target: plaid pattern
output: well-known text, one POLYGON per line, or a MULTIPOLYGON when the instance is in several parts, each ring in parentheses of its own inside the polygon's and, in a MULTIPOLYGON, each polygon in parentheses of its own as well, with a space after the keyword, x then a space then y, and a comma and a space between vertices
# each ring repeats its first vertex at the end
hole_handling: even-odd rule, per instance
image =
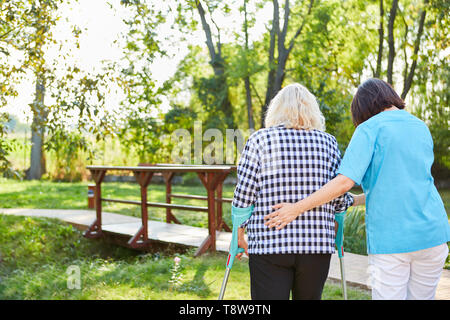
POLYGON ((304 130, 290 129, 283 126, 260 129, 250 136, 241 155, 237 171, 238 182, 234 193, 233 206, 243 208, 255 204, 253 215, 242 225, 247 227, 249 254, 322 254, 334 252, 335 233, 334 228, 334 213, 344 211, 353 204, 353 199, 350 195, 346 194, 326 204, 308 211, 301 215, 281 230, 270 229, 264 225, 263 217, 273 211, 272 206, 282 202, 294 203, 310 195, 336 176, 341 159, 336 139, 332 135, 316 130, 304 130))

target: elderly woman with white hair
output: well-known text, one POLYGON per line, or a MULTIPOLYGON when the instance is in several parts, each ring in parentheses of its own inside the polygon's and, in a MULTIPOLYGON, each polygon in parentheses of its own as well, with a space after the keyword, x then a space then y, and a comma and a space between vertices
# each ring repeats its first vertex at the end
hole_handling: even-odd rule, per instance
POLYGON ((273 206, 282 202, 294 203, 313 193, 335 177, 340 164, 341 157, 335 137, 325 132, 325 121, 315 97, 301 84, 291 84, 282 89, 273 99, 269 105, 265 120, 266 127, 255 132, 250 136, 241 155, 237 171, 238 182, 234 193, 233 206, 237 208, 247 208, 254 205, 252 216, 239 228, 238 245, 248 253, 251 284, 251 296, 254 300, 277 299, 289 299, 292 292, 292 299, 321 299, 322 290, 328 274, 331 255, 334 251, 335 233, 334 214, 345 210, 354 203, 359 204, 363 199, 347 193, 319 207, 313 209, 299 216, 282 230, 266 227, 264 217, 273 211, 273 206), (245 229, 247 230, 248 244, 244 237, 245 229))

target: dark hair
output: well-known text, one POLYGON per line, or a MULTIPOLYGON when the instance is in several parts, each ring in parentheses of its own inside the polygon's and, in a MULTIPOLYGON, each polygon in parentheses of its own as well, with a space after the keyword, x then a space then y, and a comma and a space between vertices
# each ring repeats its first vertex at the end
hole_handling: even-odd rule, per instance
POLYGON ((391 85, 384 81, 376 78, 372 78, 367 80, 359 86, 351 104, 352 119, 355 127, 389 107, 395 106, 400 109, 405 109, 405 102, 400 98, 391 85))

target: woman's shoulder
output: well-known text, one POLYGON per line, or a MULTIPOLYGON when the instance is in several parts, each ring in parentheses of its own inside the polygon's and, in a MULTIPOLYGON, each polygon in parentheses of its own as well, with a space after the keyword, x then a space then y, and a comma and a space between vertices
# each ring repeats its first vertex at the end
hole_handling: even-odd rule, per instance
POLYGON ((285 128, 284 127, 278 126, 274 127, 267 127, 259 129, 253 132, 249 137, 247 141, 255 143, 259 143, 261 140, 265 140, 281 129, 285 128))
POLYGON ((329 146, 330 147, 336 148, 338 145, 336 137, 331 134, 321 130, 313 129, 314 130, 310 130, 305 134, 315 137, 315 141, 319 143, 323 143, 329 146))
POLYGON ((376 136, 383 130, 387 129, 391 130, 395 127, 395 130, 404 130, 412 125, 416 128, 419 128, 427 131, 428 128, 425 122, 407 111, 403 109, 398 110, 388 111, 381 112, 362 123, 355 129, 355 133, 365 133, 369 135, 376 136), (406 123, 409 126, 405 126, 406 123))
POLYGON ((311 131, 318 136, 323 138, 324 139, 331 141, 329 142, 337 143, 336 137, 331 134, 324 131, 316 130, 311 130, 311 131))
POLYGON ((248 139, 249 142, 257 145, 281 136, 295 136, 307 138, 309 137, 313 138, 315 142, 321 143, 321 142, 333 145, 337 145, 337 141, 334 136, 326 132, 315 129, 309 130, 289 128, 280 125, 280 126, 269 127, 267 128, 262 128, 252 133, 248 139))

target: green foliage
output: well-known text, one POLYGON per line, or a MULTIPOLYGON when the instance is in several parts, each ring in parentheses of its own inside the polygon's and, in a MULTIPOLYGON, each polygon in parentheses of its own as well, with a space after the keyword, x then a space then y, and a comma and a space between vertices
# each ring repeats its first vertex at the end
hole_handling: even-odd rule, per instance
MULTIPOLYGON (((199 81, 199 79, 211 77, 213 72, 208 67, 208 58, 204 50, 198 46, 188 45, 188 53, 179 63, 176 71, 172 78, 167 81, 167 85, 168 89, 167 93, 170 104, 176 108, 185 108, 190 110, 198 115, 200 120, 204 120, 209 115, 204 112, 204 107, 201 103, 196 93, 197 88, 192 85, 195 82, 199 81), (187 100, 183 94, 186 92, 190 95, 190 100, 187 100)), ((192 123, 188 125, 191 127, 192 123)))
POLYGON ((349 106, 352 98, 352 88, 360 84, 360 75, 363 70, 373 38, 369 37, 360 37, 360 20, 367 19, 365 13, 357 14, 360 9, 356 9, 353 2, 331 1, 316 2, 312 12, 312 16, 303 34, 295 45, 292 53, 293 57, 288 68, 292 68, 289 80, 299 82, 306 86, 317 98, 326 120, 326 131, 336 136, 342 150, 344 151, 354 130, 350 120, 349 106))
MULTIPOLYGON (((37 82, 36 99, 30 106, 36 121, 50 137, 48 143, 56 153, 72 152, 67 161, 77 162, 75 153, 91 159, 91 152, 85 152, 85 144, 74 142, 79 151, 64 149, 64 144, 52 142, 63 132, 94 136, 97 142, 111 137, 118 138, 131 158, 144 162, 165 162, 170 160, 171 143, 167 139, 176 128, 191 129, 193 120, 202 120, 204 129, 248 128, 249 124, 247 92, 249 93, 255 123, 261 123, 266 97, 272 84, 268 82, 268 76, 283 59, 283 46, 290 46, 289 39, 295 39, 283 71, 282 86, 295 82, 302 83, 316 95, 326 119, 327 131, 336 136, 342 151, 346 148, 354 129, 350 119, 349 106, 356 87, 364 80, 376 73, 380 22, 385 23, 379 78, 385 78, 389 48, 387 25, 391 3, 384 1, 384 14, 380 16, 379 1, 343 0, 313 1, 310 14, 306 14, 310 1, 290 1, 285 41, 281 44, 285 7, 283 2, 252 0, 227 2, 212 0, 157 3, 153 1, 122 0, 120 10, 126 11, 123 57, 121 61, 111 62, 98 73, 82 72, 78 66, 65 64, 66 59, 46 60, 46 49, 58 45, 63 49, 70 43, 78 46, 81 29, 73 25, 72 37, 61 43, 55 43, 53 32, 60 18, 58 10, 62 0, 17 0, 0 3, 0 105, 4 105, 8 98, 16 95, 16 85, 27 72, 33 72, 37 82), (162 57, 169 57, 169 46, 188 47, 188 53, 180 62, 173 77, 161 85, 157 83, 152 65, 162 57), (119 112, 109 112, 104 103, 113 80, 125 94, 119 112), (274 43, 273 60, 269 56, 273 18, 261 21, 263 14, 270 13, 275 2, 279 4, 280 29, 274 43), (11 50, 19 51, 25 56, 18 66, 6 62, 11 50), (205 42, 202 46, 188 43, 189 36, 197 32, 205 42), (56 102, 52 106, 38 99, 44 92, 56 102), (161 108, 162 101, 169 102, 169 113, 161 108), (255 31, 262 21, 265 28, 255 31), (175 30, 179 32, 164 32, 160 30, 175 30)), ((448 60, 449 6, 446 1, 402 0, 399 5, 393 31, 395 54, 393 81, 395 88, 405 87, 410 70, 415 69, 407 101, 408 109, 426 122, 433 136, 436 162, 433 172, 437 178, 448 178, 450 163, 448 156, 448 81, 449 75, 448 60), (424 9, 426 13, 423 34, 419 33, 419 19, 424 9), (416 42, 420 46, 415 54, 416 42)), ((0 127, 0 169, 12 167, 6 160, 13 146, 5 140, 0 127)), ((68 163, 63 166, 74 171, 76 166, 68 163)), ((81 142, 81 138, 68 139, 81 142)))
POLYGON ((163 162, 160 156, 157 152, 161 147, 162 143, 160 139, 161 133, 161 126, 160 122, 150 116, 143 114, 133 114, 120 132, 118 136, 125 148, 134 149, 137 154, 139 159, 139 163, 154 163, 163 162))
MULTIPOLYGON (((78 135, 88 134, 94 137, 97 141, 104 140, 106 137, 111 136, 115 133, 115 115, 105 109, 105 100, 107 93, 111 91, 108 87, 111 79, 110 71, 107 66, 99 73, 94 74, 87 72, 83 72, 75 66, 68 66, 66 76, 54 80, 52 96, 56 101, 54 104, 48 106, 48 116, 50 120, 45 123, 47 129, 50 135, 60 136, 62 131, 73 132, 78 135)), ((79 144, 81 148, 78 151, 85 149, 83 145, 79 144)))
POLYGON ((422 63, 418 64, 416 85, 414 89, 410 107, 416 116, 425 121, 429 128, 433 138, 434 146, 435 162, 432 169, 434 177, 445 179, 450 179, 450 158, 449 154, 450 142, 449 120, 450 118, 450 93, 448 89, 450 76, 450 67, 448 63, 448 53, 450 24, 448 17, 450 13, 450 9, 449 4, 439 1, 433 1, 431 7, 428 12, 429 18, 428 27, 426 30, 426 41, 427 47, 422 50, 420 54, 420 59, 422 63))
POLYGON ((127 115, 118 129, 118 137, 124 146, 137 154, 140 163, 151 163, 162 162, 161 154, 157 152, 162 146, 160 138, 162 134, 162 126, 159 106, 161 102, 159 96, 162 90, 157 88, 151 69, 151 65, 156 58, 165 55, 160 45, 160 39, 154 30, 166 20, 160 11, 154 8, 154 4, 140 1, 120 1, 131 14, 131 18, 124 21, 129 28, 126 38, 124 61, 127 66, 121 70, 120 83, 126 94, 126 98, 122 103, 121 113, 127 115))
POLYGON ((359 207, 348 210, 345 218, 344 227, 344 250, 350 252, 357 254, 367 255, 366 235, 365 224, 365 211, 359 207))
POLYGON ((228 99, 228 86, 226 82, 226 78, 224 74, 218 76, 214 76, 207 78, 203 77, 194 81, 194 88, 196 88, 196 92, 200 101, 209 117, 206 118, 206 122, 209 128, 216 128, 221 129, 232 128, 233 119, 226 118, 226 111, 222 108, 228 99))
POLYGON ((24 1, 17 1, 11 2, 7 5, 5 1, 0 1, 0 55, 2 63, 0 63, 0 150, 0 175, 11 170, 11 164, 7 158, 12 149, 12 143, 6 139, 6 124, 9 120, 8 114, 2 112, 1 108, 5 106, 8 97, 13 97, 17 95, 15 88, 17 80, 13 75, 22 72, 20 67, 10 64, 4 62, 5 58, 9 57, 11 48, 10 43, 15 41, 16 37, 19 37, 21 31, 25 26, 25 21, 23 18, 26 14, 27 9, 24 1))
MULTIPOLYGON (((79 134, 88 131, 99 139, 111 133, 110 120, 110 115, 104 113, 105 94, 108 90, 106 80, 110 75, 106 69, 97 74, 81 71, 78 66, 67 63, 71 45, 79 48, 79 40, 81 29, 77 26, 71 26, 72 34, 68 39, 58 41, 54 35, 54 31, 61 19, 60 5, 67 5, 68 1, 56 0, 37 1, 33 0, 20 0, 16 1, 0 1, 0 55, 8 58, 12 52, 21 56, 17 63, 12 63, 7 59, 1 59, 0 66, 0 86, 2 94, 0 100, 0 109, 7 103, 7 97, 17 95, 16 85, 31 74, 35 80, 35 100, 29 104, 33 118, 32 131, 44 139, 47 133, 53 138, 49 143, 57 153, 65 152, 65 149, 54 149, 64 145, 53 141, 59 136, 70 127, 79 134), (51 48, 57 48, 58 56, 52 60, 48 57, 47 52, 51 48), (55 103, 51 104, 45 102, 44 97, 50 97, 55 103)), ((12 150, 0 145, 0 153, 7 154, 12 150)), ((76 143, 70 148, 81 147, 76 152, 83 151, 84 144, 76 143)), ((37 157, 31 157, 31 161, 40 161, 46 163, 37 157)))
POLYGON ((48 151, 53 151, 56 159, 56 171, 52 173, 51 179, 52 178, 59 181, 77 181, 81 180, 81 173, 83 169, 84 163, 85 162, 77 163, 77 160, 82 152, 87 153, 90 159, 94 156, 93 148, 90 142, 81 134, 77 132, 61 130, 55 130, 46 142, 45 149, 48 151))
POLYGON ((164 128, 166 133, 171 133, 175 130, 179 128, 192 129, 192 124, 197 118, 197 113, 191 109, 176 105, 171 109, 167 112, 164 117, 164 128))
POLYGON ((9 172, 11 165, 11 164, 7 157, 8 155, 12 150, 12 143, 10 140, 6 139, 7 131, 7 123, 9 120, 9 116, 5 113, 0 113, 0 173, 5 173, 9 172))

